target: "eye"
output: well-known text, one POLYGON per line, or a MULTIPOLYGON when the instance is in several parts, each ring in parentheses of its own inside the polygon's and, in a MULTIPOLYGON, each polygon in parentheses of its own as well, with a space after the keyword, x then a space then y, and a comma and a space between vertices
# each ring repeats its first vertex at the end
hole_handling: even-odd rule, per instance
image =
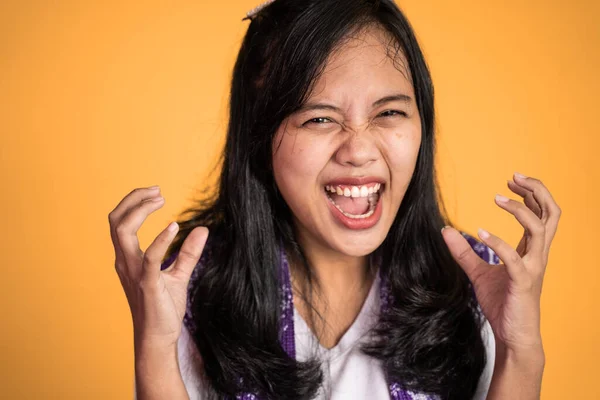
POLYGON ((318 117, 309 120, 302 124, 305 126, 312 123, 317 124, 324 124, 329 122, 333 122, 328 118, 324 117, 318 117))
POLYGON ((387 117, 392 117, 396 115, 400 115, 405 117, 409 116, 404 111, 392 110, 388 110, 381 113, 380 116, 387 117))

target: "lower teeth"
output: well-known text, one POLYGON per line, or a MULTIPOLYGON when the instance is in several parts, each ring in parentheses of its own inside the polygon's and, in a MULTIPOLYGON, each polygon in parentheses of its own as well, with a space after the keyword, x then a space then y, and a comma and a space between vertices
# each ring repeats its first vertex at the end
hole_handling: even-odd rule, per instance
POLYGON ((350 218, 357 219, 361 219, 369 217, 374 214, 376 204, 377 204, 378 199, 372 202, 369 198, 369 209, 367 213, 359 215, 350 214, 342 210, 333 200, 328 194, 327 197, 329 200, 341 213, 350 218))

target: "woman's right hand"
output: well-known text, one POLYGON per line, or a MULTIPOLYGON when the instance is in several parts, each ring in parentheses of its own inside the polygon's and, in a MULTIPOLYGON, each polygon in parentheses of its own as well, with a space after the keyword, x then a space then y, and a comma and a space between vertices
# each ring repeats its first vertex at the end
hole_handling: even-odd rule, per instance
POLYGON ((192 273, 199 260, 208 236, 208 228, 198 227, 191 231, 182 245, 176 260, 166 269, 161 271, 161 263, 171 242, 175 237, 179 226, 174 221, 171 225, 174 229, 165 228, 144 252, 140 249, 137 232, 149 214, 162 207, 164 200, 160 194, 160 189, 156 188, 137 188, 122 199, 115 209, 109 213, 110 232, 115 251, 115 267, 128 301, 132 315, 136 343, 152 346, 166 347, 176 345, 182 328, 182 322, 186 309, 188 284, 192 273))

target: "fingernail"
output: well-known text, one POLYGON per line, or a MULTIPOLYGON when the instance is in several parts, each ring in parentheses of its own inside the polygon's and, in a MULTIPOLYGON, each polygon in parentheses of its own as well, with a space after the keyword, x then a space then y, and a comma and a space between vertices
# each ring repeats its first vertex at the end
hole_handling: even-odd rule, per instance
POLYGON ((481 239, 485 240, 489 238, 490 236, 490 235, 487 231, 480 228, 478 230, 478 234, 481 239))
POLYGON ((448 228, 449 228, 451 227, 447 225, 445 226, 441 229, 442 234, 444 230, 448 228))
POLYGON ((169 232, 173 232, 178 228, 178 224, 174 221, 168 225, 167 229, 169 232))
POLYGON ((159 186, 157 185, 153 186, 147 188, 150 190, 155 190, 159 188, 159 186))
POLYGON ((154 198, 150 201, 156 202, 160 202, 164 200, 165 199, 161 196, 154 198))
POLYGON ((503 203, 507 203, 509 200, 510 199, 506 197, 499 194, 498 193, 495 197, 496 201, 503 203))
POLYGON ((514 176, 521 179, 525 179, 528 177, 524 175, 519 173, 515 172, 514 176))

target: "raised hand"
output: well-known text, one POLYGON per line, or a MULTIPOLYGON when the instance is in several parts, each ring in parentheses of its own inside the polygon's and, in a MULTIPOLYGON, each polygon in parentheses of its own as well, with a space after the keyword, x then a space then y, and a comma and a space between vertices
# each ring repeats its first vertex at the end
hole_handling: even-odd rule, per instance
POLYGON ((448 227, 442 230, 442 234, 453 256, 468 276, 474 287, 475 293, 483 313, 488 320, 494 333, 496 343, 503 345, 505 349, 521 352, 525 350, 542 349, 540 329, 540 296, 551 243, 556 233, 561 211, 548 190, 539 180, 515 174, 514 181, 508 181, 509 189, 524 199, 524 203, 496 195, 496 204, 513 215, 524 228, 524 234, 515 250, 500 238, 481 229, 478 234, 482 242, 492 249, 503 263, 498 265, 491 265, 479 258, 466 240, 456 229, 448 227))
POLYGON ((149 214, 162 207, 164 201, 159 188, 136 188, 124 198, 109 215, 110 232, 115 251, 115 267, 126 295, 131 310, 136 342, 142 342, 146 345, 166 347, 176 345, 180 334, 187 301, 187 289, 190 277, 199 260, 208 236, 208 229, 204 227, 196 227, 186 238, 175 261, 167 269, 160 271, 161 263, 171 242, 176 236, 178 226, 174 221, 159 234, 145 252, 140 249, 137 232, 149 214))

